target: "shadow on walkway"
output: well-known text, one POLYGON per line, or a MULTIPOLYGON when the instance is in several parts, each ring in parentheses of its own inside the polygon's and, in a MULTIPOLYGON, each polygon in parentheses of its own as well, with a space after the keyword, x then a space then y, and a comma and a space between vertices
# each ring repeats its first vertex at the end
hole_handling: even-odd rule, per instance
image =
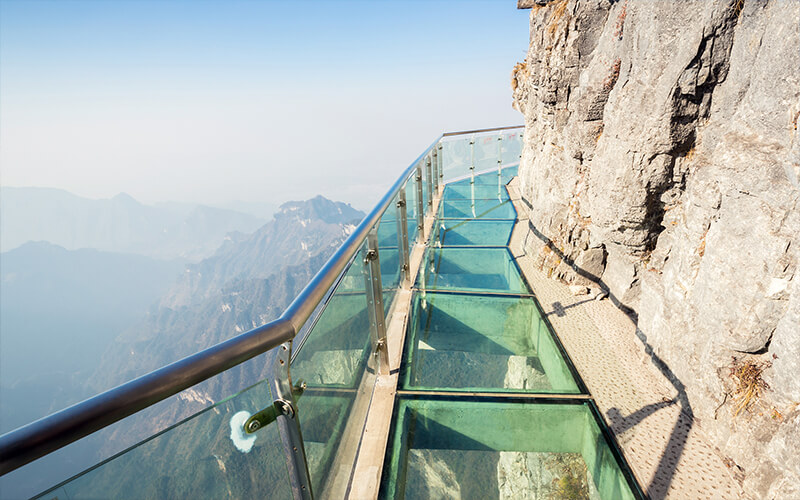
MULTIPOLYGON (((577 266, 573 260, 561 252, 558 247, 528 220, 528 226, 531 234, 535 235, 549 250, 555 253, 579 275, 586 278, 600 286, 607 293, 610 300, 620 309, 627 314, 636 330, 636 336, 641 341, 650 360, 677 391, 677 395, 674 400, 664 401, 646 406, 624 417, 617 408, 610 408, 606 415, 615 433, 621 433, 639 424, 646 418, 659 410, 676 404, 680 405, 681 411, 668 439, 665 451, 661 457, 651 484, 642 486, 648 496, 657 500, 665 498, 674 477, 678 463, 683 453, 691 430, 694 424, 694 415, 684 385, 665 362, 655 353, 646 336, 638 326, 638 320, 635 312, 621 303, 610 291, 608 286, 597 276, 577 266)), ((588 299, 566 306, 557 301, 552 304, 553 310, 546 314, 555 314, 560 317, 566 316, 567 309, 581 305, 593 299, 588 299)))

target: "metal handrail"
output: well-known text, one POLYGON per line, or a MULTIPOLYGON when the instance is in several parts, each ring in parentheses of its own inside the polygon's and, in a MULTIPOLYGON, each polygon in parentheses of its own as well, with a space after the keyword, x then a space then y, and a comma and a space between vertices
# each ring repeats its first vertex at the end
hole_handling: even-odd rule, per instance
POLYGON ((520 128, 516 126, 472 131, 445 133, 436 139, 399 177, 386 193, 298 295, 278 319, 213 346, 57 412, 0 436, 0 475, 4 475, 65 446, 250 359, 266 352, 295 337, 363 243, 370 229, 378 222, 396 194, 414 171, 418 162, 446 136, 520 128))

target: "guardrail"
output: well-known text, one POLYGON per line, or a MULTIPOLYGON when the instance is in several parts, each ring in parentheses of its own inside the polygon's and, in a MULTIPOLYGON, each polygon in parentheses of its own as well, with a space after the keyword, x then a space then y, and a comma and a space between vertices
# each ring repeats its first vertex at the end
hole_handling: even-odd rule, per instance
MULTIPOLYGON (((442 146, 443 138, 471 134, 469 170, 475 172, 475 134, 497 132, 521 127, 503 127, 473 131, 446 133, 439 137, 399 176, 386 193, 293 301, 278 319, 199 352, 55 413, 0 436, 0 476, 14 470, 246 361, 294 339, 337 281, 366 241, 371 249, 382 216, 397 195, 402 207, 403 221, 398 220, 400 239, 405 239, 402 258, 408 259, 408 232, 405 219, 405 186, 412 176, 417 176, 416 216, 417 227, 421 229, 427 207, 422 206, 425 193, 429 202, 434 191, 445 179, 442 146), (427 183, 423 192, 423 177, 427 183)), ((295 471, 290 470, 295 497, 310 497, 307 467, 296 420, 292 425, 283 424, 282 431, 296 434, 290 441, 300 444, 301 454, 294 459, 295 471)), ((275 375, 272 386, 276 399, 285 398, 290 407, 293 403, 292 390, 288 375, 289 358, 285 360, 286 376, 275 375)), ((374 340, 376 349, 385 348, 385 340, 378 331, 374 340)), ((377 270, 378 290, 371 293, 380 304, 380 274, 377 270)), ((382 323, 383 307, 377 321, 373 317, 373 323, 382 323)), ((503 163, 501 149, 496 163, 503 163)))

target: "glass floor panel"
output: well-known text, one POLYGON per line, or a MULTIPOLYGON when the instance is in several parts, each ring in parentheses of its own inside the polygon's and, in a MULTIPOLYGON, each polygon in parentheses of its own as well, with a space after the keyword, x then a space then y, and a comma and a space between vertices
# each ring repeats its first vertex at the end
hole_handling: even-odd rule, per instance
POLYGON ((600 431, 593 408, 587 403, 552 403, 514 400, 501 402, 496 399, 401 397, 397 404, 383 478, 381 498, 402 499, 459 498, 517 498, 636 499, 617 457, 600 431))
POLYGON ((473 218, 498 219, 504 219, 515 220, 517 215, 511 201, 489 200, 473 200, 458 199, 454 200, 443 200, 440 204, 438 218, 454 218, 458 219, 473 218))
POLYGON ((510 199, 505 186, 474 184, 459 184, 455 183, 446 185, 442 196, 442 200, 467 199, 494 199, 504 201, 510 199))
POLYGON ((568 393, 576 394, 580 391, 549 329, 532 298, 457 294, 449 293, 416 293, 414 299, 407 348, 401 375, 401 387, 405 389, 424 390, 450 390, 506 392, 568 393))
POLYGON ((529 291, 510 252, 505 248, 428 248, 417 281, 417 288, 432 290, 482 291, 517 294, 527 294, 529 291))
POLYGON ((438 220, 434 228, 433 240, 437 246, 506 246, 509 242, 515 222, 514 220, 481 220, 469 219, 465 220, 453 219, 438 220))

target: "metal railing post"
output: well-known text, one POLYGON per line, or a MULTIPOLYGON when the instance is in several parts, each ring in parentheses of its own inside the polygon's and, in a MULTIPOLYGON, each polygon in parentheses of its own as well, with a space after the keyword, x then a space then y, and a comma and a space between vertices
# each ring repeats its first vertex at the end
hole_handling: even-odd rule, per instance
POLYGON ((498 144, 498 155, 497 159, 498 171, 498 194, 500 194, 502 189, 502 162, 503 142, 502 133, 500 133, 497 138, 498 144))
MULTIPOLYGON (((290 363, 292 342, 289 341, 276 348, 272 363, 272 377, 270 377, 270 386, 272 390, 273 405, 278 411, 276 420, 283 445, 287 468, 294 500, 309 500, 313 499, 312 488, 302 436, 299 423, 298 411, 296 403, 289 369, 290 363)), ((248 432, 253 432, 257 429, 247 429, 248 432)))
POLYGON ((437 147, 439 163, 438 168, 439 186, 443 186, 444 182, 443 177, 443 146, 441 142, 439 142, 437 147))
POLYGON ((432 209, 433 205, 433 197, 434 193, 433 189, 432 170, 432 160, 429 154, 426 159, 426 180, 427 198, 427 202, 426 213, 430 213, 432 209))
POLYGON ((367 307, 370 324, 370 334, 373 347, 373 354, 378 358, 378 374, 389 375, 389 363, 382 289, 379 252, 378 248, 377 225, 370 230, 367 236, 367 253, 364 259, 364 271, 367 299, 367 307))
POLYGON ((474 149, 475 139, 473 135, 470 139, 471 158, 470 169, 470 193, 471 207, 473 218, 475 215, 475 174, 474 149))
POLYGON ((432 154, 433 154, 432 169, 432 173, 433 191, 438 194, 439 179, 438 168, 438 151, 434 147, 432 154))
POLYGON ((403 186, 398 193, 397 209, 398 213, 397 219, 398 231, 398 247, 400 255, 400 262, 402 274, 402 279, 404 284, 410 284, 410 278, 409 249, 408 232, 406 192, 406 186, 403 186))
POLYGON ((418 240, 421 242, 425 240, 424 229, 424 219, 425 215, 423 201, 423 193, 422 180, 423 176, 421 163, 418 163, 416 167, 416 181, 417 195, 416 199, 417 203, 417 214, 418 240))

